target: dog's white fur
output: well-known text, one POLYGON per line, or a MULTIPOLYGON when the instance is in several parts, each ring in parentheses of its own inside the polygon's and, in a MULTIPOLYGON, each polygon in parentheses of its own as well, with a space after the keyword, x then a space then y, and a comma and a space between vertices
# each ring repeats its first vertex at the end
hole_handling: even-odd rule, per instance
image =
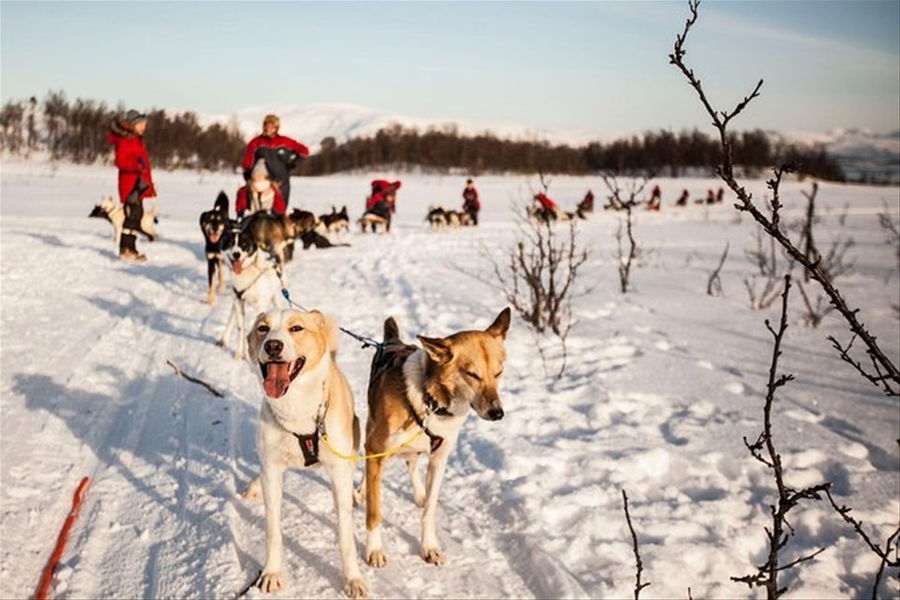
POLYGON ((283 284, 275 265, 264 252, 257 248, 253 254, 248 256, 236 245, 235 250, 239 252, 242 269, 241 274, 235 274, 232 264, 232 256, 226 256, 225 261, 231 272, 233 295, 232 309, 224 332, 218 343, 219 346, 227 347, 229 337, 236 324, 237 328, 237 346, 234 357, 241 361, 246 355, 247 349, 245 333, 245 312, 248 304, 258 311, 264 311, 277 306, 283 284), (240 298, 234 290, 242 291, 240 298))
MULTIPOLYGON (((98 205, 105 214, 114 228, 113 239, 117 251, 119 249, 120 241, 125 218, 124 207, 121 203, 114 200, 112 196, 102 197, 98 205)), ((155 220, 158 213, 158 206, 155 200, 150 202, 145 201, 143 214, 141 222, 141 229, 154 239, 158 237, 155 225, 155 220)))
MULTIPOLYGON (((306 362, 283 396, 274 400, 266 395, 261 408, 257 445, 262 467, 260 476, 251 483, 244 497, 256 497, 261 490, 265 504, 266 526, 266 557, 259 585, 264 592, 276 591, 282 587, 283 546, 280 526, 284 471, 290 467, 307 469, 295 433, 306 435, 316 431, 316 419, 322 406, 327 407, 324 418, 329 443, 341 453, 347 455, 356 454, 359 435, 359 425, 355 415, 352 390, 334 360, 337 349, 337 326, 315 310, 307 314, 291 310, 273 310, 257 318, 254 328, 263 323, 270 328, 268 332, 249 332, 252 368, 261 377, 260 364, 273 360, 265 347, 266 341, 277 340, 284 345, 277 360, 291 364, 303 355, 306 362), (319 346, 327 349, 318 357, 299 353, 309 351, 309 345, 298 346, 287 327, 301 319, 309 319, 303 323, 321 324, 321 330, 305 332, 301 335, 319 335, 319 346)), ((342 459, 331 453, 320 439, 318 457, 321 464, 331 480, 337 518, 339 550, 346 582, 344 592, 352 598, 365 598, 368 593, 368 587, 359 570, 352 520, 354 462, 342 459)))

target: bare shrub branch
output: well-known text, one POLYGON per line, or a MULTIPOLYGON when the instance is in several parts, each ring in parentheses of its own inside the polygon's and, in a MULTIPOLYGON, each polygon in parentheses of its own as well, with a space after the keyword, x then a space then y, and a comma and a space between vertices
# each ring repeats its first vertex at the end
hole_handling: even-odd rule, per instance
MULTIPOLYGON (((875 338, 857 317, 858 309, 850 309, 840 293, 818 261, 811 261, 788 238, 780 228, 777 210, 780 206, 779 188, 783 174, 796 170, 793 165, 784 165, 774 170, 774 177, 767 183, 774 194, 771 201, 772 218, 765 216, 753 202, 752 195, 736 181, 733 167, 731 141, 727 132, 728 123, 745 109, 750 102, 759 95, 763 80, 759 81, 751 93, 740 101, 731 112, 716 111, 711 105, 699 80, 683 61, 685 54, 684 43, 691 28, 697 20, 699 0, 689 0, 690 17, 686 21, 682 33, 677 35, 673 51, 669 56, 670 62, 683 73, 711 118, 713 126, 718 130, 722 152, 722 165, 716 169, 719 176, 737 196, 738 202, 734 205, 738 210, 748 212, 766 232, 780 244, 792 259, 809 271, 810 278, 818 282, 834 307, 843 317, 852 333, 864 343, 866 353, 877 367, 875 371, 878 375, 866 378, 871 381, 873 377, 880 378, 880 387, 890 396, 900 396, 900 371, 881 349, 875 338)), ((855 366, 848 357, 847 348, 839 353, 844 360, 855 366)))
POLYGON ((518 222, 519 236, 500 262, 485 248, 482 252, 491 262, 495 279, 494 286, 498 285, 506 299, 520 317, 531 326, 537 334, 551 333, 559 339, 563 352, 562 365, 557 375, 561 376, 565 370, 568 356, 566 341, 574 323, 571 305, 579 270, 589 258, 589 251, 579 246, 576 222, 569 222, 566 237, 559 237, 552 222, 525 219, 518 222))
POLYGON ((826 490, 826 494, 832 507, 847 523, 851 525, 871 551, 881 559, 874 579, 871 600, 877 600, 877 593, 885 567, 900 568, 900 550, 897 546, 897 542, 900 541, 900 525, 888 537, 883 548, 872 541, 863 528, 861 523, 848 514, 853 510, 843 505, 839 507, 832 496, 830 490, 826 490), (892 546, 894 551, 894 558, 890 556, 892 546))
POLYGON ((800 557, 783 564, 779 562, 779 554, 794 533, 787 520, 787 514, 803 500, 821 499, 820 494, 828 490, 831 484, 827 482, 797 490, 790 487, 785 483, 784 468, 781 456, 775 448, 772 431, 772 411, 777 390, 794 379, 792 374, 778 374, 778 361, 781 355, 781 345, 787 326, 788 297, 791 286, 791 276, 784 276, 780 324, 776 331, 767 319, 764 324, 773 337, 774 341, 765 401, 763 430, 752 444, 744 437, 744 442, 753 457, 773 471, 777 492, 777 503, 770 506, 771 526, 765 529, 768 542, 768 555, 765 563, 757 568, 756 573, 738 577, 730 577, 734 581, 746 583, 750 587, 761 587, 766 589, 767 598, 773 600, 781 596, 787 589, 778 587, 778 573, 812 559, 826 548, 823 548, 812 554, 800 557))
POLYGON ((651 585, 651 582, 641 583, 641 577, 643 570, 643 565, 639 550, 638 540, 634 529, 632 523, 628 507, 628 498, 624 488, 622 491, 624 511, 629 529, 632 538, 633 550, 635 557, 636 565, 636 569, 634 593, 634 600, 639 600, 640 593, 642 589, 651 585))
POLYGON ((601 176, 610 193, 609 202, 605 207, 620 211, 625 211, 624 226, 624 236, 623 232, 623 220, 620 218, 616 233, 617 247, 617 267, 620 283, 621 294, 627 293, 630 279, 631 268, 635 260, 641 256, 641 249, 634 236, 633 209, 645 201, 639 197, 649 180, 645 177, 631 180, 627 188, 621 187, 616 177, 611 174, 605 173, 601 176), (627 239, 628 245, 626 250, 623 245, 623 239, 627 239))
POLYGON ((720 272, 723 267, 729 251, 730 242, 727 242, 716 268, 710 273, 707 284, 707 295, 714 296, 721 296, 723 292, 720 276, 720 272))

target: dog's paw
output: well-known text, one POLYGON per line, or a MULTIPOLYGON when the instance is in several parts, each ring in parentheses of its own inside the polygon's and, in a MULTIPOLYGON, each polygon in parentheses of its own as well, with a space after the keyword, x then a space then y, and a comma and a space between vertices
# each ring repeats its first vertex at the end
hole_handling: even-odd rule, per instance
POLYGON ((445 562, 445 555, 437 548, 422 548, 421 552, 421 556, 425 562, 439 566, 443 565, 445 562))
POLYGON ((241 353, 235 353, 234 358, 239 361, 243 361, 244 359, 244 355, 241 353))
POLYGON ((260 578, 257 587, 264 593, 273 593, 279 591, 283 586, 281 575, 280 573, 264 573, 260 578))
POLYGON ((347 581, 347 582, 344 588, 344 592, 349 598, 356 599, 363 599, 368 597, 369 590, 366 582, 361 578, 355 578, 347 581))
POLYGON ((422 508, 425 506, 426 497, 426 493, 424 492, 414 494, 414 502, 417 507, 422 508))
POLYGON ((225 340, 221 339, 216 342, 216 346, 221 347, 225 347, 225 340))
POLYGON ((254 500, 260 497, 261 493, 261 485, 259 477, 255 477, 247 486, 241 494, 241 498, 246 501, 254 500))
POLYGON ((376 550, 372 550, 367 553, 366 561, 370 566, 378 568, 382 568, 386 565, 387 561, 386 555, 382 549, 378 549, 376 550))

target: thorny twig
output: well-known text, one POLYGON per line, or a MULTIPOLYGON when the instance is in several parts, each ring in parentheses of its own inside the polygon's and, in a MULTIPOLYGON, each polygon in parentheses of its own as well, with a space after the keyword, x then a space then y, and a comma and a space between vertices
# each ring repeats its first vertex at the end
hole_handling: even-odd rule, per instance
MULTIPOLYGON (((852 333, 862 341, 871 360, 876 366, 877 376, 866 375, 866 379, 877 383, 888 396, 900 396, 900 371, 881 349, 876 340, 857 317, 858 308, 851 310, 818 261, 811 261, 788 238, 779 226, 778 208, 780 208, 779 188, 783 174, 794 171, 796 166, 787 164, 775 169, 773 178, 767 182, 773 193, 772 204, 772 218, 766 217, 752 201, 752 195, 735 180, 732 159, 732 145, 727 130, 728 123, 745 109, 750 102, 759 95, 764 80, 760 79, 750 94, 745 97, 729 112, 716 110, 711 106, 700 81, 684 62, 685 51, 684 43, 691 28, 697 21, 699 0, 689 0, 690 17, 686 21, 682 33, 677 35, 673 51, 669 56, 670 62, 680 70, 694 89, 707 112, 712 119, 712 125, 718 130, 723 153, 721 166, 717 168, 718 175, 738 197, 735 209, 747 212, 786 250, 790 257, 810 272, 810 278, 818 282, 835 308, 845 319, 852 333)), ((848 356, 848 349, 836 344, 843 359, 860 370, 859 363, 852 363, 848 356)))
POLYGON ((765 529, 769 545, 767 560, 763 565, 757 567, 756 573, 739 577, 730 577, 734 581, 746 583, 751 587, 765 587, 768 600, 773 600, 781 596, 787 589, 778 587, 778 573, 812 559, 825 549, 779 565, 779 553, 786 545, 793 532, 787 520, 787 514, 803 499, 821 499, 820 493, 828 490, 831 484, 824 483, 797 490, 788 486, 785 482, 782 458, 775 448, 772 433, 772 411, 777 390, 794 379, 792 374, 778 374, 778 365, 783 337, 787 327, 788 298, 791 285, 791 275, 784 276, 780 323, 776 331, 767 319, 764 324, 773 337, 774 341, 765 401, 763 430, 752 445, 745 437, 744 442, 753 457, 773 471, 777 490, 777 505, 769 505, 772 518, 771 529, 765 529))
POLYGON ((900 535, 900 527, 899 525, 887 539, 883 548, 872 542, 859 521, 850 516, 851 508, 843 505, 839 507, 832 496, 830 490, 826 490, 826 494, 833 508, 846 522, 852 526, 872 552, 880 558, 879 566, 873 583, 872 600, 877 600, 877 593, 885 567, 900 568, 900 548, 896 545, 900 535), (893 546, 894 552, 894 558, 889 557, 893 546))
POLYGON ((636 562, 636 578, 634 590, 634 600, 639 600, 640 593, 642 589, 651 585, 651 582, 641 583, 641 576, 643 569, 643 565, 639 550, 638 541, 631 520, 628 507, 628 498, 624 488, 622 491, 624 510, 628 526, 631 534, 633 546, 633 550, 636 562))

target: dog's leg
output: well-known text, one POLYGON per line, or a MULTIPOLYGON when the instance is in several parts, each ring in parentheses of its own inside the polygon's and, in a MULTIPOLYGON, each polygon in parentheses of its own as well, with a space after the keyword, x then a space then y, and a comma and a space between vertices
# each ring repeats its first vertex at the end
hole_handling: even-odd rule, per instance
POLYGON ((224 270, 224 262, 219 254, 215 259, 216 263, 216 270, 218 278, 218 292, 221 293, 224 289, 225 282, 223 270, 224 270))
POLYGON ((415 453, 405 459, 409 473, 414 493, 414 501, 417 506, 421 508, 424 507, 426 495, 425 489, 422 483, 417 470, 417 465, 419 454, 415 453))
POLYGON ((232 310, 229 317, 225 330, 217 345, 221 347, 227 348, 227 344, 236 320, 240 302, 237 298, 234 298, 232 305, 232 310))
POLYGON ((367 528, 367 537, 366 560, 369 565, 375 567, 383 567, 386 563, 386 558, 381 537, 381 508, 380 504, 381 486, 381 480, 385 459, 380 458, 366 460, 366 480, 365 484, 367 516, 366 524, 367 528))
POLYGON ((337 464, 326 467, 332 480, 332 488, 337 516, 339 549, 342 562, 343 571, 346 581, 344 592, 349 598, 366 598, 368 594, 368 587, 360 572, 357 560, 356 547, 353 529, 352 514, 352 492, 353 464, 348 461, 342 461, 337 464))
POLYGON ((237 352, 234 357, 238 360, 242 360, 247 353, 247 341, 245 337, 245 306, 243 300, 239 300, 236 304, 237 308, 236 317, 238 336, 237 352))
POLYGON ((258 585, 264 593, 277 592, 282 586, 281 572, 282 568, 282 537, 280 525, 283 488, 283 475, 284 469, 280 466, 264 465, 261 474, 262 489, 265 508, 266 530, 266 558, 258 585))
POLYGON ((214 279, 216 267, 216 258, 207 258, 208 266, 208 287, 207 304, 211 306, 215 303, 214 279))
POLYGON ((426 480, 426 493, 425 506, 422 518, 422 531, 420 555, 427 562, 439 566, 445 562, 445 558, 439 547, 436 532, 436 513, 438 496, 448 456, 445 452, 437 456, 431 456, 428 465, 426 480))

